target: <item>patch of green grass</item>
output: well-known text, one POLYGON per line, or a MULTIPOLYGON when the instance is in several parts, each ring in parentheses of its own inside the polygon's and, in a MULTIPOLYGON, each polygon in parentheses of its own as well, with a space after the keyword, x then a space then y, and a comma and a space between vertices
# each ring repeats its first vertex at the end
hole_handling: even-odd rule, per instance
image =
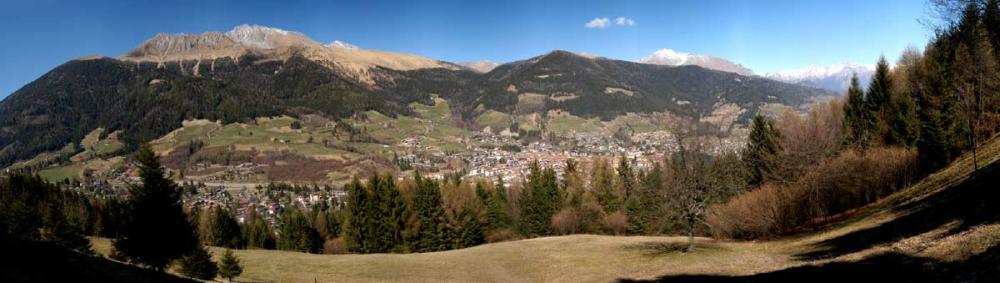
POLYGON ((476 123, 481 126, 488 126, 492 128, 496 132, 501 131, 510 127, 511 121, 510 115, 500 112, 492 110, 488 110, 476 118, 476 123))
POLYGON ((634 113, 628 113, 628 114, 619 116, 609 122, 606 128, 609 132, 616 132, 620 127, 629 126, 637 133, 650 132, 658 131, 659 130, 664 130, 647 119, 634 113))
POLYGON ((434 98, 434 105, 427 105, 416 103, 411 104, 410 106, 422 119, 439 123, 450 123, 450 107, 447 101, 439 98, 434 98))
POLYGON ((99 140, 100 135, 104 132, 104 128, 98 128, 89 133, 81 140, 80 145, 84 148, 89 148, 95 145, 99 140))
POLYGON ((52 152, 48 152, 42 153, 29 160, 15 164, 9 167, 12 169, 15 169, 34 166, 38 164, 45 163, 49 162, 64 156, 68 156, 76 150, 76 146, 71 143, 67 143, 64 147, 57 151, 52 152))
POLYGON ((563 113, 557 114, 550 112, 547 122, 547 130, 554 132, 558 135, 562 135, 572 131, 586 133, 602 131, 603 127, 598 119, 586 119, 567 113, 563 113))
POLYGON ((79 179, 80 173, 84 167, 84 163, 76 163, 70 165, 55 167, 42 170, 38 172, 39 176, 50 182, 58 182, 62 181, 66 179, 79 179))

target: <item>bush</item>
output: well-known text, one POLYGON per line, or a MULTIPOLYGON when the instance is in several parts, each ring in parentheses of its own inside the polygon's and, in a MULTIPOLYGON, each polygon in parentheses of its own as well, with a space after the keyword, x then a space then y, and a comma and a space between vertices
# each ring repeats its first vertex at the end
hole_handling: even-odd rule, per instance
POLYGON ((743 239, 765 238, 776 236, 819 218, 830 216, 869 204, 899 189, 903 188, 913 180, 916 168, 916 152, 912 150, 891 148, 875 148, 863 154, 853 151, 846 151, 835 157, 821 161, 820 163, 807 169, 797 181, 787 185, 765 184, 755 190, 739 196, 726 203, 709 208, 706 218, 716 237, 743 239))
POLYGON ((323 254, 344 254, 348 253, 346 242, 343 238, 336 238, 329 240, 325 241, 323 245, 323 254))
POLYGON ((582 231, 582 225, 580 217, 576 210, 572 208, 564 208, 552 217, 551 225, 554 234, 559 235, 564 235, 578 233, 582 231))
POLYGON ((754 191, 743 194, 722 205, 711 208, 706 215, 706 220, 713 229, 713 234, 719 237, 746 239, 767 237, 772 235, 779 225, 778 221, 781 217, 781 205, 787 198, 782 194, 792 191, 771 183, 765 183, 754 191))
POLYGON ((615 212, 607 215, 603 218, 603 225, 606 233, 614 235, 624 235, 628 228, 629 227, 627 215, 620 211, 615 212))
POLYGON ((485 240, 487 243, 491 243, 509 241, 522 239, 522 236, 515 231, 511 229, 502 229, 496 230, 489 231, 485 233, 485 240))

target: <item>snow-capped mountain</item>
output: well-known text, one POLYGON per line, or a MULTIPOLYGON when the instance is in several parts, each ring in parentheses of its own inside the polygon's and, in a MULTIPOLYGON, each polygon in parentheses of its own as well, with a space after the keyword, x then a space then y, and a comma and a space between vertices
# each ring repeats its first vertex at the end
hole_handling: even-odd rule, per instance
POLYGON ((696 65, 704 68, 727 72, 737 73, 743 75, 755 75, 752 70, 741 65, 721 58, 705 55, 686 53, 664 48, 656 51, 646 57, 639 60, 640 63, 675 66, 686 65, 696 65))
POLYGON ((484 61, 468 62, 462 62, 457 64, 473 71, 481 73, 485 73, 489 72, 501 64, 488 60, 482 60, 484 61))
POLYGON ((278 37, 290 35, 304 36, 304 35, 275 28, 256 25, 251 25, 243 24, 225 33, 225 36, 236 42, 246 45, 264 49, 274 48, 274 41, 278 39, 278 37))
POLYGON ((848 64, 836 64, 828 66, 812 66, 803 68, 770 73, 765 74, 764 77, 784 82, 798 84, 830 90, 839 93, 844 93, 849 86, 852 75, 856 73, 858 75, 861 86, 865 87, 870 81, 875 69, 874 65, 848 64))
POLYGON ((338 48, 351 49, 358 49, 359 47, 355 45, 344 42, 342 41, 336 40, 326 45, 328 47, 338 48))

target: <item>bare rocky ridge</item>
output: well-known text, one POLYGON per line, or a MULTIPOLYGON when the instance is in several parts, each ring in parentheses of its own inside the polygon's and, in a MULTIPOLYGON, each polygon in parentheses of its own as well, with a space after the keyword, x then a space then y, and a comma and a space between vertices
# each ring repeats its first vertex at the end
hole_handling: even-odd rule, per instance
POLYGON ((251 53, 259 56, 261 60, 277 60, 284 61, 294 55, 299 55, 323 65, 341 74, 367 84, 374 84, 374 79, 369 69, 381 67, 397 70, 411 70, 427 68, 443 68, 455 70, 461 67, 452 64, 414 55, 363 49, 337 41, 329 45, 322 44, 300 33, 269 27, 254 25, 241 25, 226 33, 210 32, 198 34, 158 34, 118 59, 126 61, 141 62, 155 62, 161 65, 168 62, 197 61, 206 61, 222 59, 236 60, 245 54, 251 53))
POLYGON ((458 64, 468 69, 480 73, 487 73, 491 71, 501 64, 488 60, 482 60, 484 61, 468 62, 463 62, 458 64))

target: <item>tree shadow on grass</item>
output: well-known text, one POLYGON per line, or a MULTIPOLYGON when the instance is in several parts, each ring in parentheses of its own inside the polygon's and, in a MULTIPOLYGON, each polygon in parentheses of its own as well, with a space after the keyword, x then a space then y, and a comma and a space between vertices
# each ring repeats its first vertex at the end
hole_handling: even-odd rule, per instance
MULTIPOLYGON (((832 258, 864 250, 938 229, 949 223, 956 222, 955 227, 948 228, 942 236, 953 235, 975 226, 1000 222, 1000 162, 996 162, 972 175, 961 183, 933 194, 920 201, 907 204, 896 209, 900 217, 878 226, 853 232, 817 243, 814 250, 794 256, 800 260, 812 260, 832 258)), ((850 281, 863 282, 1000 282, 1000 245, 994 245, 984 252, 956 262, 943 262, 928 258, 918 257, 897 253, 886 253, 868 257, 854 262, 833 262, 820 265, 807 265, 747 276, 703 275, 686 275, 666 276, 647 281, 620 279, 619 282, 846 282, 850 281)))
MULTIPOLYGON (((650 241, 627 246, 624 248, 630 250, 639 250, 644 256, 654 257, 685 253, 687 252, 688 244, 687 242, 664 242, 650 241)), ((723 250, 722 246, 712 243, 702 243, 696 242, 693 253, 710 251, 723 250)))
POLYGON ((1000 246, 994 246, 986 251, 959 262, 941 262, 931 259, 894 253, 888 253, 870 257, 856 262, 836 262, 820 265, 810 265, 790 268, 777 271, 746 276, 702 275, 687 275, 665 276, 651 280, 618 279, 618 282, 765 282, 957 282, 997 282, 1000 278, 1000 246))
POLYGON ((942 190, 920 201, 907 204, 898 208, 894 211, 901 216, 888 222, 878 226, 853 232, 817 243, 814 250, 795 256, 801 260, 811 260, 831 258, 868 249, 875 246, 886 244, 934 230, 955 221, 960 224, 946 230, 943 236, 951 235, 979 225, 1000 222, 1000 162, 996 162, 974 174, 968 179, 952 188, 942 190))
POLYGON ((113 261, 99 257, 80 254, 48 243, 14 239, 0 237, 0 282, 198 282, 165 273, 113 261))

